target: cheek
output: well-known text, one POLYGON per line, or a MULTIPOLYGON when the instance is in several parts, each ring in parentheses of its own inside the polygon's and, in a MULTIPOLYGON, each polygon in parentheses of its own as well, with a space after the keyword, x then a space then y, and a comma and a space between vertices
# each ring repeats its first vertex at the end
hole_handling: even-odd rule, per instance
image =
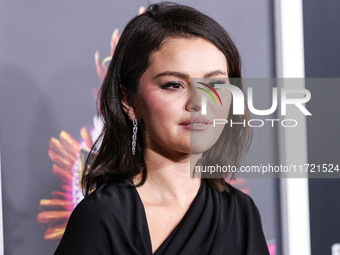
POLYGON ((168 95, 161 93, 149 93, 145 95, 144 94, 142 102, 139 107, 140 107, 141 118, 145 119, 144 120, 146 125, 152 125, 153 129, 167 124, 165 123, 170 121, 175 119, 179 111, 179 104, 174 103, 174 98, 168 95))
POLYGON ((211 110, 214 117, 223 119, 228 117, 229 110, 231 106, 232 100, 232 96, 230 92, 225 90, 224 91, 220 90, 218 93, 221 99, 222 105, 221 104, 218 98, 216 98, 216 106, 213 101, 214 100, 210 100, 209 106, 211 110))
POLYGON ((222 101, 223 105, 223 115, 227 117, 229 112, 229 110, 231 106, 232 100, 232 96, 230 92, 228 91, 226 96, 224 97, 225 99, 226 100, 222 101))

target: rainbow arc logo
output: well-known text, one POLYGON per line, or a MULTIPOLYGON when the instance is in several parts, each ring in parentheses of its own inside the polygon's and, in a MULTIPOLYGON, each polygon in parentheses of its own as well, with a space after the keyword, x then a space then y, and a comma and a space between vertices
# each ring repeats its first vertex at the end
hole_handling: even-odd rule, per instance
MULTIPOLYGON (((221 105, 222 107, 222 102, 220 97, 216 90, 210 85, 202 82, 196 82, 203 85, 209 88, 217 97, 218 98, 221 105)), ((210 96, 213 100, 215 104, 216 105, 217 105, 216 101, 212 93, 210 92, 206 89, 199 87, 196 88, 199 89, 200 89, 204 91, 208 94, 210 95, 210 96)))

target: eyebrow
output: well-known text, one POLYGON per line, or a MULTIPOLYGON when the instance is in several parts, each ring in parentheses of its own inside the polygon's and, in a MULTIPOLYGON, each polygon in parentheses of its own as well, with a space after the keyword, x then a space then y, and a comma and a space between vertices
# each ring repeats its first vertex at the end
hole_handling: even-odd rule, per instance
MULTIPOLYGON (((189 76, 187 73, 172 71, 166 71, 161 73, 160 73, 153 77, 153 80, 160 77, 165 76, 175 76, 180 78, 189 80, 190 77, 189 76)), ((225 71, 219 70, 215 70, 210 72, 205 73, 204 78, 207 78, 212 77, 218 75, 227 75, 225 71)))

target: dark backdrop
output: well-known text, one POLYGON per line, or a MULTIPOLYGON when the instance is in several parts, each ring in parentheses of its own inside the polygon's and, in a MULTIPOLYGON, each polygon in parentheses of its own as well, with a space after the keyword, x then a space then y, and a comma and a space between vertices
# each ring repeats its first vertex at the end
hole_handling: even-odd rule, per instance
MULTIPOLYGON (((97 76, 94 61, 94 54, 97 49, 103 58, 111 54, 109 45, 113 29, 118 28, 120 33, 128 21, 137 14, 140 6, 147 6, 147 1, 135 0, 130 1, 116 0, 91 1, 87 0, 35 1, 0 1, 0 75, 1 79, 0 94, 0 132, 4 233, 5 254, 52 254, 58 244, 43 239, 46 228, 38 225, 36 219, 39 212, 39 200, 51 198, 51 191, 60 190, 61 182, 52 172, 52 162, 48 155, 50 137, 58 138, 61 131, 66 131, 75 139, 80 140, 80 129, 85 126, 91 127, 96 108, 92 90, 100 87, 100 81, 97 76)), ((272 4, 270 0, 246 1, 227 0, 199 1, 177 1, 191 5, 213 17, 228 30, 239 48, 243 61, 244 77, 274 77, 274 41, 272 4)), ((278 206, 277 180, 262 179, 260 180, 247 180, 246 185, 260 210, 266 237, 272 243, 279 243, 278 228, 279 221, 278 206)), ((264 135, 267 139, 255 138, 252 148, 252 158, 265 157, 266 162, 277 163, 277 154, 276 131, 269 129, 264 135)), ((270 103, 270 98, 263 98, 263 102, 270 103)))
MULTIPOLYGON (((319 77, 326 78, 335 77, 340 78, 340 17, 339 13, 340 7, 340 2, 335 0, 326 0, 322 1, 314 0, 305 0, 303 3, 304 27, 305 55, 305 69, 306 77, 319 77)), ((313 98, 309 103, 309 108, 313 114, 313 118, 307 118, 308 130, 307 128, 308 140, 308 156, 309 162, 319 164, 327 163, 340 164, 340 137, 339 133, 340 129, 340 102, 339 98, 340 92, 340 84, 332 82, 327 85, 328 81, 320 84, 307 84, 307 88, 312 92, 313 98)), ((311 239, 312 255, 327 254, 331 254, 331 245, 335 243, 340 243, 340 179, 309 179, 311 239)))

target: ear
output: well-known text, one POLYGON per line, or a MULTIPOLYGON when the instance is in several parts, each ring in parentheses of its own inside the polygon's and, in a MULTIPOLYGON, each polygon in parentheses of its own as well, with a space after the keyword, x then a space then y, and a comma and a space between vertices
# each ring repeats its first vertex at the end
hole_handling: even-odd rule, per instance
POLYGON ((122 93, 122 97, 121 102, 124 110, 131 120, 132 120, 135 118, 137 118, 136 113, 136 109, 134 105, 134 97, 128 94, 128 93, 122 85, 120 85, 121 93, 122 93))

